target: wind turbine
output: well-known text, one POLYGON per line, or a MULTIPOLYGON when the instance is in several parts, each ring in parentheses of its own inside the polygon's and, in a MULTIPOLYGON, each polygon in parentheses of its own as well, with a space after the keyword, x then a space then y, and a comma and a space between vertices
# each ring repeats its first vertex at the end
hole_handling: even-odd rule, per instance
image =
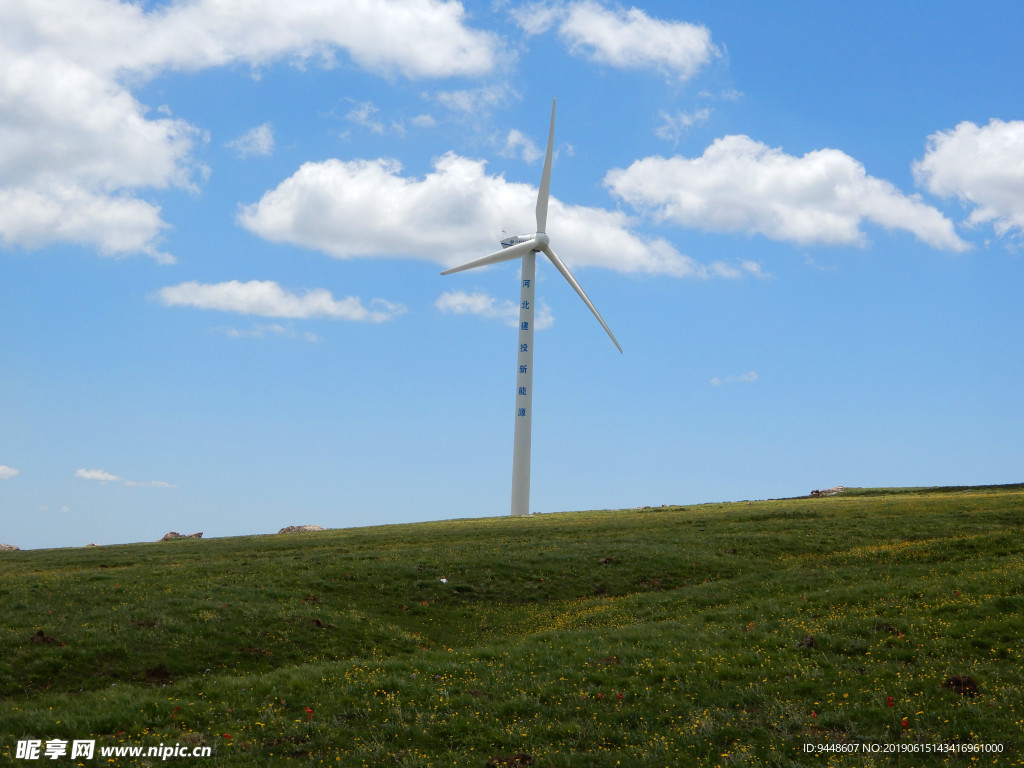
POLYGON ((518 346, 511 510, 512 516, 529 514, 532 401, 535 273, 537 252, 543 252, 589 308, 621 353, 622 349, 600 314, 569 270, 550 248, 550 241, 546 231, 556 103, 553 99, 550 127, 545 158, 536 207, 537 232, 532 235, 518 235, 501 240, 502 250, 465 264, 445 270, 440 274, 445 275, 518 258, 522 258, 518 346))

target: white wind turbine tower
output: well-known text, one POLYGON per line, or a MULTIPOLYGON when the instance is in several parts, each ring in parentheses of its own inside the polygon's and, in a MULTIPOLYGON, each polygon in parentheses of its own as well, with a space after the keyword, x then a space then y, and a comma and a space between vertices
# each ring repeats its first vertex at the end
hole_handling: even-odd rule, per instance
POLYGON ((536 234, 514 236, 501 241, 502 250, 462 265, 445 270, 440 274, 445 275, 482 266, 522 258, 515 418, 511 515, 529 515, 533 358, 534 308, 536 253, 543 252, 573 288, 594 315, 621 353, 622 349, 602 317, 567 267, 552 251, 546 229, 555 115, 554 99, 545 159, 536 207, 536 234))

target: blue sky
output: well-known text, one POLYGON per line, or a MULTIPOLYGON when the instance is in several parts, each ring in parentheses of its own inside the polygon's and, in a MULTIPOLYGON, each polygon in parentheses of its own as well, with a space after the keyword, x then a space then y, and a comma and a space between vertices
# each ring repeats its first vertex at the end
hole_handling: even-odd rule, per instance
POLYGON ((551 102, 558 101, 548 234, 623 346, 622 355, 550 264, 539 262, 533 439, 533 512, 795 496, 820 487, 1020 482, 1024 335, 1024 96, 1021 4, 643 2, 456 3, 433 0, 118 3, 112 0, 48 0, 0 6, 0 541, 28 548, 155 540, 170 530, 214 536, 265 533, 302 522, 334 527, 508 514, 516 354, 517 262, 441 277, 440 270, 494 251, 502 232, 530 234, 551 102))

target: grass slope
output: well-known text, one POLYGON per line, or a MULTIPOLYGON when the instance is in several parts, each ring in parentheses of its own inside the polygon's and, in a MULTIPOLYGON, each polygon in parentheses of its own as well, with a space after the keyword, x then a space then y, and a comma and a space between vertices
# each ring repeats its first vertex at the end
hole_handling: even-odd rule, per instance
POLYGON ((205 765, 459 766, 526 765, 564 767, 730 765, 1024 765, 1024 553, 1024 485, 945 489, 852 489, 833 497, 459 521, 294 534, 0 554, 0 765, 31 765, 14 754, 19 739, 96 739, 95 759, 44 761, 48 764, 157 765, 160 758, 100 758, 101 746, 211 746, 205 765), (807 743, 915 750, 997 744, 1003 752, 806 752, 807 743), (975 691, 943 686, 953 676, 971 676, 975 691))

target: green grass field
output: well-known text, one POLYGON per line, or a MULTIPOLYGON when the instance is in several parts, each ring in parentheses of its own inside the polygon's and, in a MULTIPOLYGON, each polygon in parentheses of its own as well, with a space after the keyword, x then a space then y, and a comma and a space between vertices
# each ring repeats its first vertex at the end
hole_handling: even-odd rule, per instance
POLYGON ((210 758, 171 758, 168 763, 214 766, 508 766, 566 767, 1024 765, 1024 485, 937 489, 849 489, 841 496, 457 521, 251 537, 0 553, 0 765, 159 765, 160 757, 101 757, 101 747, 210 747, 210 758), (94 759, 17 759, 18 741, 95 740, 94 759))

